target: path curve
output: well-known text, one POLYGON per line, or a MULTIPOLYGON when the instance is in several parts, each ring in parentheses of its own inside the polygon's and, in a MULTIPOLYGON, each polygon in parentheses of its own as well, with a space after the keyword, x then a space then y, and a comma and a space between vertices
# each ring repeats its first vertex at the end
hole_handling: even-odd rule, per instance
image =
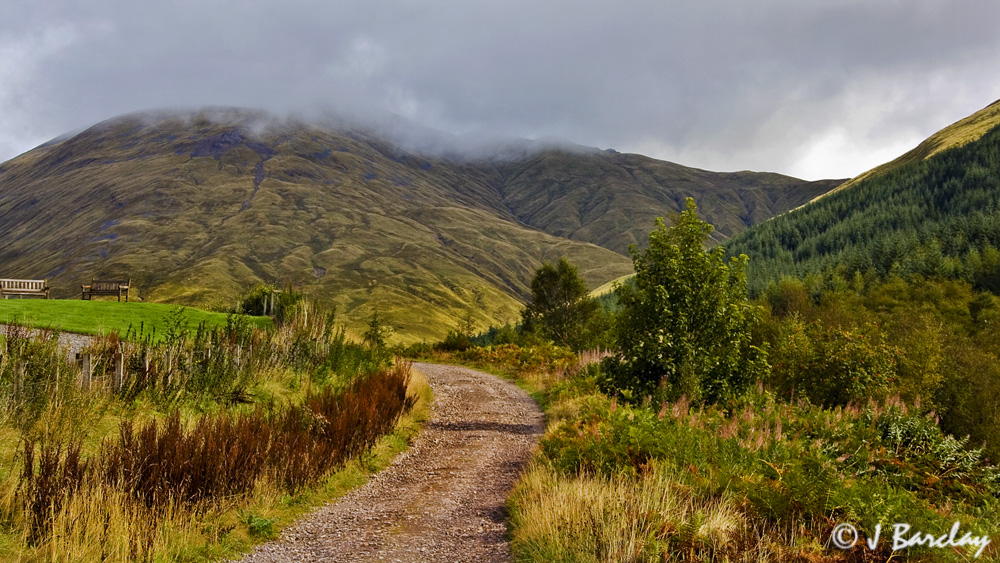
POLYGON ((367 484, 311 514, 286 529, 278 540, 262 545, 241 561, 245 563, 373 561, 496 563, 510 561, 509 545, 506 539, 506 499, 544 429, 544 416, 533 399, 512 383, 475 370, 455 366, 416 363, 412 366, 426 376, 434 391, 433 416, 411 446, 386 469, 372 477, 367 484))

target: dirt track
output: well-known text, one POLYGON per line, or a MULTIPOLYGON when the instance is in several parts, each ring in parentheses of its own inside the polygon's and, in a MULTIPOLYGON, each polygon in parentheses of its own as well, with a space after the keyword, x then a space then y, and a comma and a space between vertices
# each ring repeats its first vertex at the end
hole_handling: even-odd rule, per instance
POLYGON ((247 563, 308 561, 499 562, 511 560, 507 541, 504 502, 544 428, 544 416, 530 397, 511 383, 472 369, 428 364, 414 364, 414 368, 425 374, 435 392, 434 415, 410 449, 361 488, 320 509, 288 528, 277 541, 265 544, 242 560, 247 563))

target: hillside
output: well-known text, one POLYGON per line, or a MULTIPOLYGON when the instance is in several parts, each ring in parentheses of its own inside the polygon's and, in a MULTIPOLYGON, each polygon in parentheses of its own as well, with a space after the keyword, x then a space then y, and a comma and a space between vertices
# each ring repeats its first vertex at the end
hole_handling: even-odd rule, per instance
POLYGON ((885 164, 879 166, 845 182, 835 188, 817 196, 816 200, 828 195, 852 187, 867 178, 880 175, 910 163, 930 158, 947 149, 958 147, 977 140, 990 130, 1000 124, 1000 99, 985 108, 935 133, 922 142, 918 146, 899 157, 885 164))
POLYGON ((289 283, 334 302, 349 326, 360 327, 374 305, 385 313, 403 342, 437 336, 471 311, 478 326, 515 318, 532 273, 542 261, 569 256, 592 287, 621 276, 631 269, 623 248, 651 228, 652 218, 676 210, 678 198, 693 195, 732 232, 804 202, 835 183, 806 183, 779 175, 747 173, 716 174, 635 156, 587 149, 532 151, 516 157, 470 159, 420 155, 358 128, 314 125, 248 110, 224 109, 194 113, 141 114, 116 118, 39 147, 0 166, 0 277, 48 278, 55 297, 74 297, 80 284, 100 276, 130 276, 142 299, 212 307, 231 304, 246 287, 258 282, 289 283))
POLYGON ((856 273, 884 277, 895 274, 964 279, 983 289, 1000 292, 1000 192, 1000 103, 996 103, 941 131, 902 157, 852 180, 851 185, 794 211, 754 227, 726 242, 731 254, 744 253, 751 257, 748 274, 752 294, 784 276, 800 277, 836 273, 847 280, 856 273))
POLYGON ((836 187, 842 180, 805 181, 773 173, 741 172, 723 173, 706 171, 639 155, 595 150, 589 152, 549 151, 498 167, 502 178, 504 201, 518 218, 526 223, 556 235, 594 243, 625 254, 629 244, 645 245, 656 218, 682 209, 687 197, 695 197, 702 216, 716 227, 715 240, 720 241, 836 187))

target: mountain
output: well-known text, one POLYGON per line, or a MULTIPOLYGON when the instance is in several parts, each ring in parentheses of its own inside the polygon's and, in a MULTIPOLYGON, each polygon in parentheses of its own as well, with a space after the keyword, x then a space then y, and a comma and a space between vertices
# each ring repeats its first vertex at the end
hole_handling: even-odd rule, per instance
POLYGON ((565 255, 578 266, 591 287, 628 273, 632 264, 623 253, 629 243, 644 240, 656 217, 678 209, 684 197, 693 196, 725 235, 796 206, 835 186, 837 182, 805 182, 776 174, 707 172, 638 156, 586 148, 513 142, 489 154, 437 156, 403 148, 403 144, 356 126, 275 118, 259 111, 225 108, 195 112, 146 113, 116 118, 50 142, 0 165, 0 277, 48 278, 56 297, 75 297, 80 284, 99 277, 131 277, 142 299, 214 307, 230 306, 247 287, 258 282, 288 283, 336 304, 343 320, 356 329, 375 306, 393 323, 401 342, 437 337, 470 313, 479 327, 516 318, 532 274, 542 261, 565 255))
POLYGON ((684 209, 686 197, 695 197, 702 217, 716 227, 715 240, 719 241, 838 186, 843 180, 804 181, 774 173, 740 172, 727 173, 711 172, 634 154, 621 154, 614 151, 547 151, 512 163, 496 166, 502 180, 501 187, 505 203, 519 220, 558 236, 589 242, 623 253, 627 252, 629 244, 645 245, 656 218, 684 209))
POLYGON ((799 277, 834 274, 847 279, 856 274, 885 277, 890 275, 959 278, 973 282, 977 287, 1000 293, 1000 112, 999 101, 933 135, 907 154, 847 182, 844 186, 796 210, 753 227, 727 241, 727 251, 732 254, 746 253, 750 258, 748 277, 751 293, 758 293, 782 276, 799 277))

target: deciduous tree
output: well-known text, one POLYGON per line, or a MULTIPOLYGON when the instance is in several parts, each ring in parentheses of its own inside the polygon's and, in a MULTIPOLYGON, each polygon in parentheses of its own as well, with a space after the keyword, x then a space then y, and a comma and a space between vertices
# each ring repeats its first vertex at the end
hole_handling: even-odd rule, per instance
POLYGON ((622 284, 617 290, 621 307, 616 328, 617 354, 605 360, 603 367, 607 386, 638 398, 653 393, 665 399, 673 399, 685 394, 693 400, 718 401, 739 395, 760 378, 767 366, 763 351, 751 344, 751 330, 757 318, 757 308, 747 300, 745 268, 748 258, 744 255, 732 258, 727 266, 723 260, 724 251, 720 246, 707 251, 703 247, 714 227, 698 218, 695 202, 688 197, 686 210, 680 214, 676 225, 667 229, 661 217, 649 237, 649 247, 641 252, 634 244, 630 248, 636 274, 633 282, 622 284))

